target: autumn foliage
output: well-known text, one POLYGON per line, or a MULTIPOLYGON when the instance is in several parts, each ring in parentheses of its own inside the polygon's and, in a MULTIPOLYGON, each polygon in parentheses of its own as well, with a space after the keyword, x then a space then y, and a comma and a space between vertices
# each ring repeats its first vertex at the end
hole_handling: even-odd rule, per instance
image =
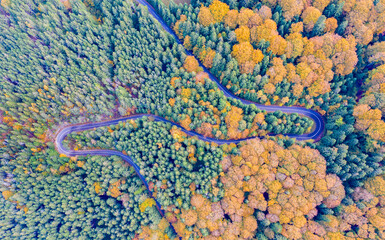
POLYGON ((6 190, 2 192, 2 195, 5 200, 7 200, 12 196, 15 194, 13 192, 9 190, 6 190))
POLYGON ((71 4, 69 0, 60 0, 63 5, 64 5, 66 9, 71 9, 71 7, 72 9, 71 4))
POLYGON ((184 63, 183 67, 185 68, 187 72, 198 72, 199 63, 198 62, 195 58, 194 56, 187 56, 184 63))
POLYGON ((260 220, 267 219, 270 223, 279 222, 283 227, 281 234, 290 239, 300 236, 308 228, 312 218, 317 214, 316 206, 322 203, 331 208, 338 206, 345 194, 341 181, 334 175, 326 174, 326 163, 316 150, 295 146, 285 150, 272 141, 251 140, 240 148, 242 156, 232 156, 222 161, 222 166, 226 174, 221 180, 225 187, 226 193, 222 203, 225 212, 234 220, 243 212, 248 212, 257 210, 261 211, 258 215, 260 220), (242 204, 246 198, 247 206, 242 204))
POLYGON ((250 31, 248 27, 246 26, 241 26, 235 30, 235 33, 237 37, 237 41, 240 43, 245 42, 249 42, 250 40, 250 31))
POLYGON ((148 198, 140 204, 139 208, 141 212, 144 212, 146 209, 147 208, 152 206, 156 204, 154 199, 152 198, 148 198))
POLYGON ((229 10, 225 16, 223 20, 225 25, 230 27, 231 29, 235 29, 237 25, 237 19, 239 14, 237 10, 229 10))
POLYGON ((301 14, 304 8, 304 1, 298 0, 281 0, 280 2, 280 6, 281 6, 284 13, 284 16, 286 20, 291 20, 294 16, 299 15, 301 14))
POLYGON ((1 0, 0 3, 1 6, 5 8, 9 6, 11 2, 11 0, 1 0))
MULTIPOLYGON (((119 187, 122 183, 122 181, 120 180, 117 181, 111 184, 109 188, 110 196, 114 197, 115 198, 116 198, 121 195, 122 195, 122 194, 119 189, 119 187)), ((123 181, 124 183, 124 180, 123 181)), ((95 188, 96 190, 96 187, 95 188)))
POLYGON ((357 42, 366 45, 371 42, 375 33, 380 33, 384 32, 385 28, 385 17, 384 12, 383 3, 378 4, 374 5, 374 1, 368 0, 363 0, 355 1, 357 0, 352 0, 343 5, 343 9, 347 15, 346 17, 349 23, 349 24, 346 30, 347 32, 351 32, 357 40, 357 42))
POLYGON ((231 109, 231 111, 229 111, 225 118, 225 121, 228 128, 228 134, 227 134, 229 138, 233 139, 237 137, 239 133, 238 127, 239 123, 239 121, 243 118, 242 113, 243 113, 242 109, 232 106, 231 109))
POLYGON ((216 53, 215 52, 215 51, 209 48, 204 48, 199 54, 199 58, 203 65, 207 68, 212 68, 213 64, 213 61, 216 53))
MULTIPOLYGON (((233 9, 229 10, 227 5, 216 0, 208 8, 201 6, 199 15, 207 16, 200 21, 203 26, 216 22, 222 22, 234 31, 237 42, 232 45, 231 56, 237 60, 240 74, 252 74, 257 63, 261 62, 265 56, 261 49, 254 49, 259 43, 268 43, 267 52, 271 52, 278 57, 270 57, 266 72, 269 77, 269 82, 261 86, 276 104, 285 104, 289 102, 287 98, 276 96, 274 91, 284 78, 292 83, 289 90, 295 98, 305 98, 308 106, 315 106, 314 99, 331 91, 331 81, 335 75, 340 76, 345 76, 352 73, 358 61, 356 45, 361 42, 360 38, 365 37, 361 33, 342 35, 335 33, 339 23, 335 17, 324 18, 323 24, 318 22, 324 10, 331 1, 327 0, 319 0, 308 3, 296 0, 265 1, 265 5, 261 6, 258 11, 245 8, 239 10, 233 9), (287 21, 291 21, 295 16, 300 16, 301 21, 290 24, 289 33, 281 37, 276 20, 273 16, 272 10, 278 3, 281 7, 284 17, 287 21), (284 59, 283 56, 296 60, 292 63, 287 64, 283 59, 283 66, 291 65, 289 71, 276 66, 277 58, 284 59), (304 32, 311 33, 317 23, 318 35, 306 38, 304 32), (223 11, 215 11, 219 6, 223 7, 223 11)), ((194 52, 199 52, 199 57, 206 67, 213 68, 213 57, 207 58, 209 51, 204 45, 199 51, 196 46, 194 52)), ((358 12, 363 11, 366 15, 369 10, 359 9, 357 3, 350 2, 344 5, 344 9, 357 9, 358 12)), ((377 59, 385 58, 385 51, 381 54, 375 53, 377 59)), ((365 24, 366 29, 374 29, 375 25, 365 24)), ((360 16, 359 19, 373 19, 360 16)), ((356 25, 360 25, 359 21, 355 21, 356 25)), ((188 38, 188 44, 190 44, 190 38, 188 38)))
POLYGON ((226 4, 218 0, 215 0, 210 4, 209 9, 216 23, 217 22, 221 22, 222 20, 229 10, 229 6, 226 4))
POLYGON ((255 50, 248 40, 240 43, 233 46, 232 56, 237 60, 240 65, 240 69, 242 73, 252 73, 252 72, 254 68, 255 64, 261 62, 263 58, 263 54, 259 49, 255 50))
POLYGON ((205 7, 202 7, 198 15, 199 23, 203 25, 204 26, 209 26, 211 24, 215 23, 215 20, 209 8, 205 7))
POLYGON ((180 29, 180 24, 186 21, 187 19, 188 18, 184 15, 181 15, 179 20, 175 23, 174 28, 173 28, 178 37, 181 38, 183 37, 183 34, 180 29))
POLYGON ((355 126, 358 130, 363 131, 365 131, 369 136, 375 140, 379 140, 380 141, 385 142, 385 123, 382 119, 381 121, 382 116, 382 112, 378 109, 371 109, 368 105, 364 104, 360 104, 355 107, 354 110, 353 116, 355 116, 357 120, 355 126))
POLYGON ((96 20, 93 14, 95 5, 89 0, 81 2, 62 0, 57 4, 35 1, 1 0, 1 53, 5 64, 1 64, 0 107, 1 189, 3 211, 2 222, 3 235, 32 236, 59 238, 96 238, 157 239, 277 239, 385 239, 385 178, 384 174, 385 125, 385 0, 329 0, 193 1, 190 5, 150 3, 194 56, 185 53, 182 46, 163 34, 140 6, 116 0, 102 5, 103 17, 96 20), (79 133, 75 139, 87 144, 77 145, 72 142, 75 133, 69 135, 63 144, 76 150, 92 146, 102 150, 108 146, 133 157, 156 200, 150 198, 132 168, 122 171, 119 158, 94 157, 89 162, 85 156, 77 158, 58 153, 52 146, 54 132, 63 124, 87 122, 128 115, 132 113, 151 113, 178 124, 183 128, 164 124, 152 117, 79 133), (241 101, 234 101, 202 71, 202 65, 209 69, 223 86, 237 96, 264 105, 297 105, 315 110, 324 115, 325 128, 320 139, 296 142, 292 134, 298 135, 309 129, 310 121, 301 115, 262 111, 241 101), (265 138, 220 145, 191 138, 182 129, 220 140, 259 136, 265 138), (162 204, 163 218, 155 213, 157 201, 162 204), (78 189, 86 191, 87 198, 81 200, 78 189), (127 129, 116 131, 127 123, 127 129), (64 223, 69 219, 72 225, 64 223))
POLYGON ((385 182, 383 174, 369 179, 365 183, 363 187, 357 187, 353 192, 352 196, 354 203, 350 205, 341 204, 338 215, 327 215, 323 216, 321 221, 317 222, 312 232, 307 233, 308 236, 313 238, 320 237, 327 239, 383 239, 385 236, 385 191, 384 187, 385 182))
POLYGON ((303 21, 305 28, 307 31, 311 31, 313 28, 318 19, 322 14, 319 9, 318 9, 314 7, 308 7, 303 11, 302 16, 303 21))
MULTIPOLYGON (((179 235, 186 239, 194 234, 201 236, 200 229, 207 229, 211 239, 250 239, 254 237, 257 229, 274 238, 274 231, 269 227, 258 229, 258 222, 267 221, 282 227, 281 234, 288 239, 300 239, 306 236, 326 235, 326 231, 321 225, 313 219, 317 214, 317 206, 323 204, 329 208, 334 208, 340 205, 345 193, 341 180, 336 175, 326 174, 326 161, 316 150, 296 145, 286 149, 271 141, 254 139, 246 142, 240 148, 240 155, 225 155, 220 163, 224 172, 220 177, 212 180, 214 195, 216 191, 216 184, 222 183, 225 191, 224 196, 219 202, 212 202, 202 195, 193 192, 191 199, 191 209, 182 209, 180 214, 172 214, 177 220, 173 225, 179 235)), ((233 146, 229 145, 226 149, 230 150, 233 146)))

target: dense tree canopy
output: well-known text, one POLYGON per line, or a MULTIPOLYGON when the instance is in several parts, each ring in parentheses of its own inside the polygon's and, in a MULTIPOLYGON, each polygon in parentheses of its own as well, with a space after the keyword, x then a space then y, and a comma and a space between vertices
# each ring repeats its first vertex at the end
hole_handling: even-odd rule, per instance
POLYGON ((385 228, 384 152, 385 148, 385 43, 385 2, 365 0, 263 0, 259 1, 233 0, 194 0, 189 4, 177 4, 173 1, 149 0, 150 5, 175 32, 182 44, 164 30, 143 5, 131 0, 1 0, 0 10, 0 239, 313 239, 383 239, 385 228), (180 125, 184 129, 214 139, 227 139, 255 138, 235 144, 218 145, 189 136, 178 127, 147 117, 71 134, 64 141, 65 147, 74 150, 97 149, 113 149, 132 157, 146 180, 152 195, 131 167, 119 157, 91 156, 70 157, 59 153, 55 147, 55 132, 65 125, 99 121, 148 112, 180 125), (313 122, 303 115, 264 111, 225 95, 203 70, 206 66, 223 86, 239 97, 264 105, 299 106, 315 110, 323 115, 325 124, 323 136, 318 142, 301 142, 289 137, 312 132, 313 122), (157 201, 162 207, 164 218, 157 208, 157 201))

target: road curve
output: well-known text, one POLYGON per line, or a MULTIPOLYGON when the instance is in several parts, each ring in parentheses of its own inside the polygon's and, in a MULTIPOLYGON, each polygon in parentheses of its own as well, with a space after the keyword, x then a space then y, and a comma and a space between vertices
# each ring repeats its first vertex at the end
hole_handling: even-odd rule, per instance
MULTIPOLYGON (((94 155, 111 156, 115 155, 120 157, 134 168, 135 171, 149 192, 151 197, 155 200, 157 209, 163 217, 164 216, 164 212, 160 204, 153 195, 144 176, 140 172, 140 168, 131 157, 126 155, 121 152, 112 150, 76 150, 66 149, 63 145, 63 141, 67 135, 73 132, 77 132, 117 124, 129 120, 133 120, 144 117, 149 117, 156 121, 168 122, 170 124, 179 128, 188 135, 204 141, 217 143, 219 145, 230 143, 237 143, 256 137, 252 137, 235 140, 225 140, 206 137, 198 133, 186 130, 182 126, 164 118, 150 114, 140 114, 99 122, 94 122, 65 126, 58 130, 55 137, 55 146, 58 152, 70 156, 79 156, 94 155)), ((314 130, 310 133, 300 135, 290 134, 285 134, 286 136, 300 140, 318 140, 322 137, 324 129, 324 122, 322 117, 318 112, 300 107, 287 107, 271 105, 267 106, 259 104, 237 97, 220 84, 219 80, 209 72, 207 68, 198 60, 200 67, 208 74, 210 79, 216 83, 219 89, 223 92, 225 96, 238 100, 247 105, 254 104, 257 108, 268 111, 281 111, 287 113, 297 113, 311 118, 314 122, 314 130)), ((164 30, 171 34, 180 45, 181 43, 175 34, 171 29, 156 12, 152 6, 146 0, 135 0, 139 3, 147 7, 151 15, 160 23, 164 30)), ((191 55, 193 54, 186 50, 186 54, 191 55)))
POLYGON ((242 139, 234 140, 225 140, 206 137, 198 133, 187 130, 178 124, 164 118, 151 114, 139 114, 100 122, 92 122, 65 126, 59 129, 56 133, 54 142, 56 150, 60 153, 70 157, 77 156, 97 155, 106 156, 113 156, 115 155, 120 157, 134 168, 135 171, 149 192, 151 197, 155 200, 157 209, 163 217, 164 216, 164 212, 160 204, 153 195, 153 192, 149 188, 149 186, 144 176, 140 173, 140 169, 139 167, 130 156, 126 155, 121 152, 113 150, 74 150, 68 149, 63 146, 63 141, 66 137, 70 133, 83 131, 98 128, 117 124, 120 122, 124 122, 128 120, 135 120, 139 118, 148 117, 154 121, 166 122, 181 129, 181 131, 192 137, 196 137, 201 140, 208 142, 214 142, 219 145, 233 143, 237 143, 256 137, 251 137, 242 139))
MULTIPOLYGON (((324 130, 324 122, 321 114, 313 110, 308 109, 301 107, 293 106, 293 107, 270 105, 266 105, 258 104, 248 100, 243 99, 235 95, 222 85, 218 79, 197 59, 200 67, 207 73, 210 79, 216 83, 218 87, 224 94, 224 96, 238 100, 247 105, 253 104, 258 108, 262 110, 271 111, 281 111, 287 113, 297 113, 303 115, 312 119, 314 123, 313 129, 315 129, 310 133, 300 135, 292 134, 283 134, 286 136, 300 140, 311 140, 318 141, 322 137, 324 130)), ((140 4, 146 6, 150 14, 157 20, 164 30, 173 36, 177 43, 183 45, 175 33, 164 21, 157 13, 155 9, 145 0, 135 0, 140 4)), ((187 55, 194 56, 191 52, 185 49, 187 55)))

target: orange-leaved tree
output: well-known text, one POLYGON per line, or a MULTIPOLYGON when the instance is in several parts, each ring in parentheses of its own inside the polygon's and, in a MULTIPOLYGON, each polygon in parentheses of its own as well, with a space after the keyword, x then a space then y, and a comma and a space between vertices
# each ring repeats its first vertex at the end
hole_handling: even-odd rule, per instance
POLYGON ((238 16, 237 21, 238 25, 243 26, 243 25, 247 25, 251 17, 255 14, 251 9, 243 8, 240 12, 238 16))
POLYGON ((195 57, 193 56, 187 56, 184 62, 184 63, 183 67, 185 68, 187 72, 198 72, 199 64, 195 57))
POLYGON ((302 14, 303 23, 304 23, 306 31, 310 32, 313 28, 318 19, 322 14, 317 8, 310 6, 305 9, 302 14))
POLYGON ((227 26, 231 28, 231 29, 235 29, 238 24, 237 23, 237 19, 239 14, 237 10, 231 10, 227 12, 227 13, 223 19, 225 26, 227 26))
POLYGON ((209 8, 201 6, 198 16, 199 22, 201 24, 204 26, 209 26, 211 24, 215 23, 215 20, 209 8))
POLYGON ((284 14, 284 16, 287 21, 292 20, 294 16, 299 15, 301 14, 304 8, 304 1, 300 0, 280 0, 280 5, 284 14))

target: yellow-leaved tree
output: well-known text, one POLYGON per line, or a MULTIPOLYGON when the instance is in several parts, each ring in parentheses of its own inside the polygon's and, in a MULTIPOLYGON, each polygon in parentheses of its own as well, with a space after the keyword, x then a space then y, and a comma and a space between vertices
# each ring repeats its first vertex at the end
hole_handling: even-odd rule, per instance
POLYGON ((232 55, 237 61, 240 64, 242 64, 251 59, 252 59, 253 49, 254 51, 252 44, 251 46, 250 42, 242 42, 239 44, 237 44, 233 46, 232 55))
POLYGON ((215 22, 221 22, 225 16, 229 11, 229 6, 225 3, 222 2, 218 0, 215 0, 210 4, 209 9, 212 14, 213 18, 214 18, 215 22))
POLYGON ((250 31, 248 27, 243 25, 241 26, 235 30, 236 37, 238 42, 250 42, 250 31))
POLYGON ((252 73, 252 72, 254 68, 255 64, 261 62, 264 56, 261 50, 255 50, 251 44, 250 43, 250 42, 245 41, 235 45, 234 44, 233 49, 231 55, 236 59, 240 67, 240 72, 243 73, 252 73))

